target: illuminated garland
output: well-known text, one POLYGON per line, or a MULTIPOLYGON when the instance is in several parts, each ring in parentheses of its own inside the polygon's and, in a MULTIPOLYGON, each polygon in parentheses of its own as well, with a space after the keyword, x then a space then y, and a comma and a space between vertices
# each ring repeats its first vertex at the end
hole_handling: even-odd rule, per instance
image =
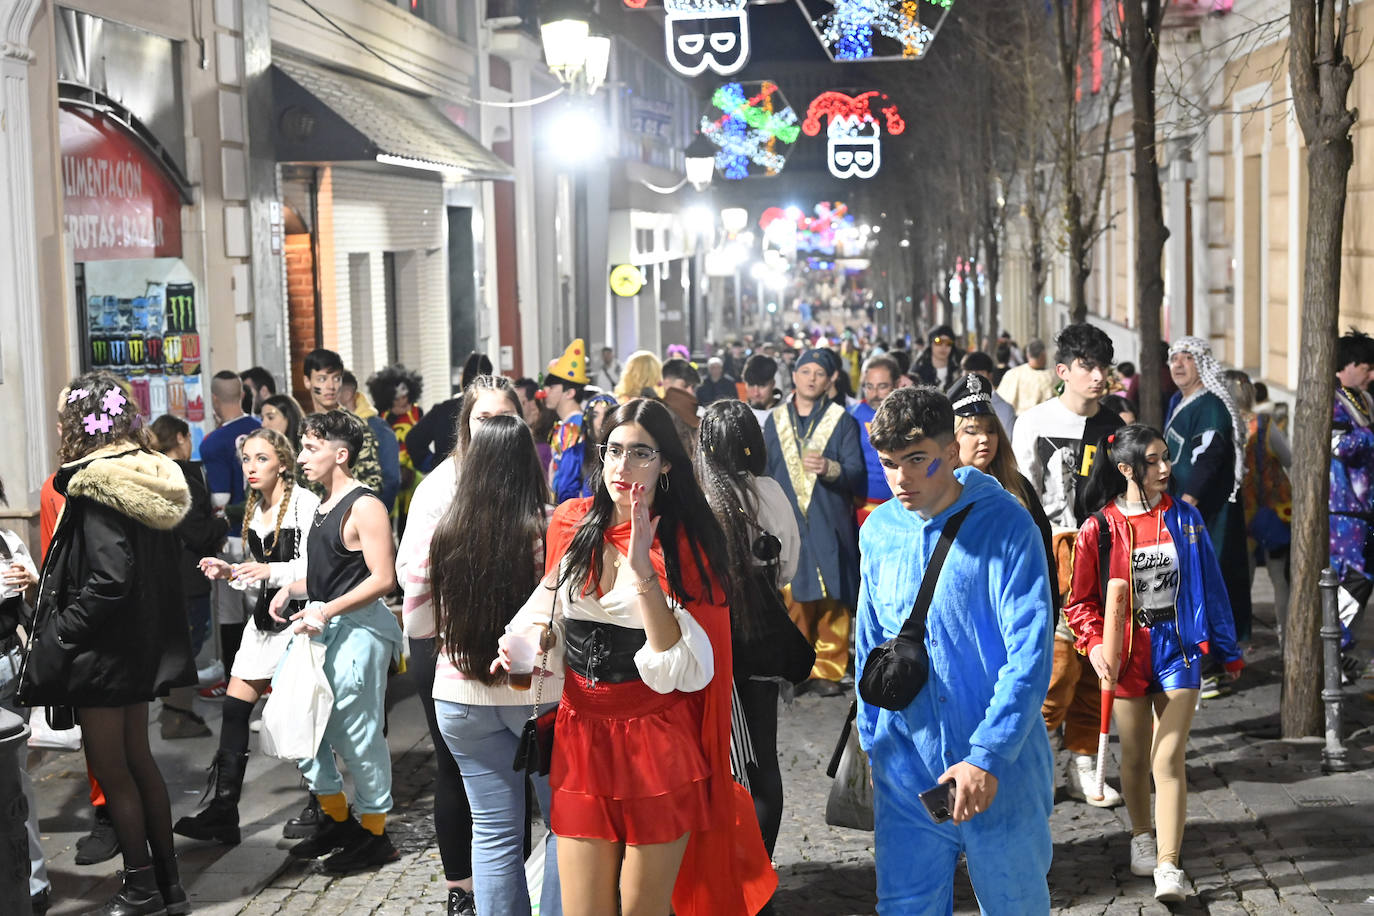
POLYGON ((728 179, 739 180, 750 176, 752 168, 759 168, 769 175, 776 174, 784 167, 788 150, 801 133, 796 115, 775 83, 767 81, 749 85, 757 91, 746 91, 745 84, 729 83, 718 88, 712 96, 711 107, 700 119, 700 134, 721 149, 716 156, 717 169, 728 179))
POLYGON ((886 95, 875 90, 853 96, 833 90, 821 93, 809 105, 801 128, 809 137, 819 134, 822 119, 828 119, 827 165, 830 172, 836 178, 872 178, 881 168, 881 131, 880 114, 890 134, 897 135, 904 131, 905 123, 894 104, 882 105, 889 100, 886 95))
POLYGON ((954 0, 828 0, 833 9, 817 16, 808 5, 808 0, 797 0, 809 19, 814 31, 829 55, 837 61, 856 61, 874 59, 899 59, 914 60, 923 57, 943 21, 943 15, 937 17, 935 29, 921 22, 920 5, 924 2, 947 12, 954 0), (900 53, 898 58, 875 53, 874 41, 875 34, 895 43, 900 53))

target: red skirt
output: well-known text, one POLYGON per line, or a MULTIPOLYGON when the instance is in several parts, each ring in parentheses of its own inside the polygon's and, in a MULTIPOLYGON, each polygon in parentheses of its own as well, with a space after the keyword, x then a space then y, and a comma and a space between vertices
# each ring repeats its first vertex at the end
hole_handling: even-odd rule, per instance
POLYGON ((593 689, 578 675, 568 672, 558 713, 550 780, 552 795, 551 828, 556 835, 646 845, 666 843, 709 826, 709 767, 701 746, 703 692, 659 694, 639 681, 616 684, 598 683, 593 689))

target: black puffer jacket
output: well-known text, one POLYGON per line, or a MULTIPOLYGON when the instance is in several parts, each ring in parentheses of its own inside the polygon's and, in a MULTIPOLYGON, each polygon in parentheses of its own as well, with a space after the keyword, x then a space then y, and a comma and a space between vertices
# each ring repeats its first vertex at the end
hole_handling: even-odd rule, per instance
POLYGON ((196 681, 179 566, 183 548, 173 529, 187 511, 191 499, 181 470, 170 458, 126 445, 116 444, 60 469, 54 487, 68 498, 42 569, 33 640, 20 689, 24 704, 114 707, 144 702, 196 681))

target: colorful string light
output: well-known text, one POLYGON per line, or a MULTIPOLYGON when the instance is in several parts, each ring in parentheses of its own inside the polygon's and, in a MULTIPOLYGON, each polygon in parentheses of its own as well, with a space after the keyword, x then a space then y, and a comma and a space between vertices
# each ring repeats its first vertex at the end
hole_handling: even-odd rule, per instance
POLYGON ((726 179, 737 180, 749 177, 756 168, 768 175, 777 174, 784 167, 787 154, 800 133, 797 116, 775 83, 765 81, 760 83, 744 84, 734 82, 723 85, 713 93, 711 105, 700 120, 700 133, 718 147, 717 168, 726 179))
POLYGON ((809 0, 797 0, 809 19, 814 31, 829 55, 837 61, 856 61, 874 59, 897 59, 914 60, 923 57, 943 21, 944 15, 926 17, 935 23, 934 29, 921 21, 920 7, 923 2, 947 13, 954 0, 827 0, 833 8, 818 16, 808 5, 809 0), (875 34, 897 45, 894 55, 876 53, 874 42, 875 34))

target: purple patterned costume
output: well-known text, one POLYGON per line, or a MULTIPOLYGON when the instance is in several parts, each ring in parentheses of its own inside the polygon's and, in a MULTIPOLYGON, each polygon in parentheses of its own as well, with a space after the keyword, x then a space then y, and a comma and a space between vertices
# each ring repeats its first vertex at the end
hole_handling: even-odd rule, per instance
POLYGON ((1354 623, 1363 610, 1374 588, 1369 555, 1374 524, 1374 430, 1370 427, 1374 416, 1374 405, 1368 393, 1338 386, 1333 410, 1332 459, 1330 466, 1330 549, 1331 565, 1341 581, 1339 600, 1345 647, 1349 646, 1354 623))

